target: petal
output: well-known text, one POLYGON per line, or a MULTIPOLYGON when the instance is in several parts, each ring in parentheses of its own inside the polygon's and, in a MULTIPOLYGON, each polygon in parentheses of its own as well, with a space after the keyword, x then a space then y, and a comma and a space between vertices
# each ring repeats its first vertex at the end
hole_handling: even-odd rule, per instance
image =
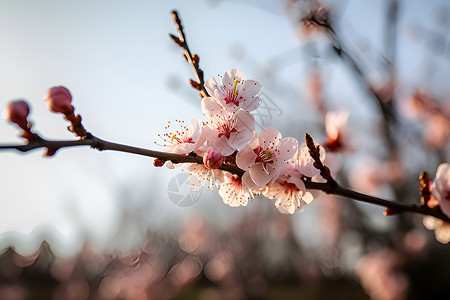
POLYGON ((253 111, 257 109, 261 104, 262 103, 262 99, 259 97, 255 96, 254 98, 244 98, 244 101, 243 99, 241 104, 240 102, 240 107, 244 110, 249 111, 253 111))
POLYGON ((256 81, 252 80, 247 80, 242 84, 239 95, 245 98, 245 97, 249 97, 250 98, 253 96, 257 95, 261 90, 261 84, 256 81))
POLYGON ((269 165, 267 165, 268 173, 264 170, 262 164, 260 163, 254 163, 250 168, 250 175, 252 180, 254 181, 256 185, 260 186, 264 186, 272 180, 277 177, 279 173, 276 169, 269 165))
POLYGON ((259 142, 259 146, 263 148, 264 149, 275 147, 277 147, 282 138, 281 134, 276 128, 272 127, 266 127, 260 134, 258 138, 259 142))
POLYGON ((172 147, 171 152, 178 154, 188 154, 194 151, 196 144, 192 143, 180 143, 182 144, 175 145, 172 147))
POLYGON ((230 140, 225 137, 220 138, 208 141, 208 145, 209 145, 216 150, 220 152, 223 156, 227 156, 232 154, 236 149, 233 143, 233 139, 230 143, 230 140))
POLYGON ((245 80, 245 77, 243 73, 239 70, 235 69, 230 69, 232 70, 228 70, 224 75, 222 79, 222 82, 225 87, 230 88, 232 89, 235 83, 235 80, 238 80, 240 82, 243 80, 245 80))
POLYGON ((201 133, 201 132, 203 125, 203 124, 198 118, 194 117, 189 123, 187 127, 187 136, 192 138, 195 140, 197 140, 201 133))
POLYGON ((245 111, 239 110, 236 114, 237 122, 235 126, 235 127, 238 132, 247 131, 252 134, 255 130, 255 125, 254 116, 251 114, 245 111))
POLYGON ((313 195, 309 192, 304 192, 306 193, 302 196, 302 200, 307 204, 310 204, 314 199, 313 195))
POLYGON ((208 151, 211 147, 212 146, 208 142, 213 141, 218 138, 217 137, 218 134, 217 131, 208 126, 204 126, 199 137, 196 142, 194 150, 194 152, 198 154, 199 155, 203 156, 204 152, 208 151))
POLYGON ((264 186, 260 186, 256 185, 252 179, 251 180, 250 173, 248 172, 249 171, 245 172, 241 179, 243 185, 247 187, 257 191, 261 190, 264 186))
POLYGON ((278 152, 276 158, 278 162, 286 162, 290 160, 297 151, 298 149, 298 142, 295 138, 289 137, 282 139, 278 147, 278 152))
POLYGON ((239 131, 235 133, 233 133, 231 134, 229 140, 228 138, 227 142, 231 148, 235 149, 233 150, 240 149, 247 145, 250 140, 250 133, 247 131, 239 131))
POLYGON ((250 166, 254 164, 257 156, 251 147, 247 145, 237 153, 236 158, 236 163, 238 167, 244 170, 249 170, 250 166))
POLYGON ((306 188, 304 182, 298 177, 293 176, 289 176, 288 180, 286 181, 289 183, 295 184, 299 190, 303 191, 304 193, 306 190, 306 188))
POLYGON ((213 76, 206 81, 204 85, 209 95, 212 96, 214 95, 215 91, 218 87, 218 85, 213 76))
POLYGON ((214 98, 210 97, 206 97, 202 99, 201 105, 202 111, 205 116, 208 120, 214 119, 216 115, 224 115, 229 113, 226 109, 222 107, 220 103, 214 98))

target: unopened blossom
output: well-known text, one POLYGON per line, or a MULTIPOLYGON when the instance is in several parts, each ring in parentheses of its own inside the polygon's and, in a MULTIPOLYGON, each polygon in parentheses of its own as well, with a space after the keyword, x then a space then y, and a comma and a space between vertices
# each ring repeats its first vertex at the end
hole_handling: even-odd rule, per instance
POLYGON ((450 163, 442 163, 438 168, 435 179, 431 187, 431 191, 433 198, 439 202, 439 205, 443 213, 449 217, 450 217, 450 163))
POLYGON ((26 101, 22 100, 17 100, 19 101, 14 101, 8 104, 5 110, 5 119, 13 123, 17 124, 20 128, 25 129, 27 128, 28 124, 27 118, 30 111, 29 105, 28 105, 26 101))
POLYGON ((44 97, 46 103, 49 110, 53 112, 60 113, 67 115, 74 111, 74 107, 71 104, 72 100, 72 96, 69 90, 62 86, 56 86, 49 89, 44 97))
POLYGON ((261 85, 257 82, 253 80, 245 80, 244 74, 240 71, 236 69, 231 69, 221 76, 221 82, 219 85, 213 77, 209 79, 205 82, 205 87, 210 95, 218 100, 221 105, 232 111, 236 111, 240 108, 246 111, 252 111, 259 107, 262 101, 260 97, 257 96, 261 89, 261 85))
POLYGON ((223 155, 219 152, 212 148, 211 147, 203 156, 203 161, 206 168, 211 169, 215 169, 219 168, 222 164, 223 160, 223 155))
POLYGON ((281 175, 273 182, 268 184, 266 188, 263 191, 263 195, 270 199, 276 199, 275 204, 274 204, 280 213, 287 214, 291 214, 302 211, 304 206, 312 202, 313 196, 311 193, 306 191, 305 185, 301 178, 301 175, 293 165, 287 165, 282 168, 281 175))
POLYGON ((157 135, 163 140, 162 146, 168 147, 166 151, 171 153, 182 154, 188 154, 195 150, 197 141, 200 137, 203 125, 201 121, 197 118, 193 118, 186 127, 183 121, 175 120, 176 125, 172 126, 169 121, 169 125, 165 127, 166 133, 157 135), (180 127, 177 129, 174 127, 180 127))
POLYGON ((443 244, 446 244, 450 242, 450 223, 444 221, 440 219, 432 217, 433 216, 425 216, 423 220, 423 223, 426 228, 430 230, 434 230, 436 240, 443 244))
POLYGON ((249 173, 249 177, 243 177, 243 181, 247 178, 254 182, 243 182, 248 186, 256 185, 262 188, 268 183, 274 181, 279 175, 283 165, 288 164, 290 160, 296 152, 298 148, 298 143, 296 139, 289 137, 282 139, 281 133, 276 129, 272 127, 266 128, 236 155, 236 162, 239 167, 249 173))
POLYGON ((325 123, 326 131, 328 139, 324 145, 329 151, 335 152, 340 151, 351 150, 352 148, 350 137, 348 130, 348 126, 349 112, 341 110, 341 111, 332 112, 328 112, 325 117, 325 123))
POLYGON ((202 135, 199 139, 199 148, 205 148, 205 152, 207 148, 213 148, 225 156, 232 154, 236 149, 240 149, 248 143, 254 132, 254 116, 248 112, 240 110, 236 112, 228 110, 213 98, 209 97, 202 98, 202 110, 205 116, 208 120, 202 131, 202 135))
POLYGON ((253 199, 253 193, 251 189, 243 184, 242 180, 236 175, 226 172, 223 178, 224 180, 219 189, 219 194, 222 198, 224 203, 231 207, 246 206, 248 203, 249 198, 253 199))

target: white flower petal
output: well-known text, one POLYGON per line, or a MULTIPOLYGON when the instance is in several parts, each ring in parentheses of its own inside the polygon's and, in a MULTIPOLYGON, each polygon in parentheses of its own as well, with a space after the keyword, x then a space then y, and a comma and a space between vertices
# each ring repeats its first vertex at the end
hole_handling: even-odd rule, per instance
POLYGON ((266 127, 260 134, 258 138, 259 144, 259 146, 263 148, 264 149, 266 149, 270 147, 277 147, 280 142, 282 138, 281 134, 276 128, 272 127, 266 127))

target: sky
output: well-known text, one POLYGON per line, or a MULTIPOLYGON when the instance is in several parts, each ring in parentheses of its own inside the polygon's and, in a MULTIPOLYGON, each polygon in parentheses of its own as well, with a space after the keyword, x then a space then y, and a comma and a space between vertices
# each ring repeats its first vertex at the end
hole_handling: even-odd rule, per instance
MULTIPOLYGON (((67 123, 60 116, 47 111, 43 99, 46 89, 62 84, 71 91, 76 112, 81 115, 88 131, 102 139, 152 149, 163 150, 154 143, 168 121, 178 119, 189 121, 193 116, 201 117, 199 98, 187 81, 194 76, 182 57, 180 49, 173 45, 167 34, 176 32, 170 12, 173 8, 179 10, 191 50, 200 55, 200 64, 205 72, 205 79, 220 74, 231 68, 241 69, 247 77, 261 82, 268 98, 279 107, 281 114, 267 121, 267 125, 278 124, 292 134, 285 121, 297 118, 299 112, 308 111, 304 102, 292 103, 292 95, 307 97, 302 85, 308 65, 303 62, 310 46, 307 39, 299 39, 282 1, 221 1, 217 0, 173 1, 93 1, 21 0, 0 2, 0 108, 5 107, 13 99, 27 99, 31 106, 30 120, 35 131, 49 139, 74 139, 66 129, 67 123), (268 76, 273 62, 279 64, 274 77, 268 76), (287 55, 291 61, 284 65, 277 59, 287 55), (293 86, 281 93, 274 85, 293 86)), ((100 152, 86 148, 62 149, 53 158, 42 158, 42 149, 23 154, 12 151, 0 152, 0 250, 12 244, 22 253, 33 253, 45 238, 58 255, 72 255, 81 249, 84 237, 99 248, 105 246, 114 234, 123 210, 140 210, 147 226, 157 229, 172 224, 179 224, 188 217, 198 214, 211 215, 220 223, 240 216, 244 210, 225 207, 216 192, 203 191, 199 203, 187 208, 176 207, 168 198, 168 184, 181 170, 154 169, 152 159, 122 153, 100 152)), ((366 60, 375 61, 380 47, 384 1, 348 1, 340 1, 340 21, 344 32, 343 37, 358 46, 366 45, 366 60)), ((435 12, 435 7, 449 6, 445 1, 402 1, 401 30, 411 24, 427 24, 435 12)), ((398 62, 402 75, 414 82, 425 79, 410 71, 422 68, 423 61, 415 59, 428 50, 402 36, 398 62)), ((354 106, 352 100, 362 93, 351 84, 341 84, 349 78, 338 66, 330 65, 330 89, 339 86, 344 108, 354 106)), ((0 144, 22 143, 18 129, 2 120, 0 126, 0 144)), ((449 66, 447 60, 435 62, 448 74, 449 66)))

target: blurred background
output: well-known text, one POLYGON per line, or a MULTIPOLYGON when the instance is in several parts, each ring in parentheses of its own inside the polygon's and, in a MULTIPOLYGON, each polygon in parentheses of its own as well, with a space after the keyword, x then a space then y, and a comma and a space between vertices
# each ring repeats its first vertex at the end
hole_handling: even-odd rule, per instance
MULTIPOLYGON (((285 136, 294 136, 301 142, 306 131, 318 141, 326 140, 324 117, 330 111, 348 110, 351 149, 340 154, 339 182, 359 191, 408 203, 420 203, 418 175, 427 170, 432 179, 440 162, 449 162, 450 100, 450 3, 444 0, 422 1, 308 1, 304 0, 264 1, 203 0, 189 1, 91 1, 23 0, 0 2, 0 105, 3 109, 12 99, 27 99, 31 106, 30 120, 36 132, 48 139, 74 139, 61 116, 48 112, 42 97, 49 87, 64 84, 72 93, 76 112, 82 115, 86 130, 105 140, 163 151, 154 143, 168 121, 202 118, 198 93, 188 85, 193 72, 168 34, 177 33, 170 11, 178 9, 192 53, 197 53, 206 79, 236 68, 263 85, 263 105, 255 112, 256 130, 275 125, 285 136), (330 23, 335 33, 329 33, 312 20, 330 23)), ((0 299, 439 299, 446 299, 449 293, 450 248, 438 242, 422 223, 423 216, 407 215, 384 217, 382 208, 321 194, 303 212, 291 216, 279 214, 268 199, 258 196, 247 207, 229 208, 215 190, 190 191, 184 184, 187 172, 153 167, 153 159, 122 153, 100 152, 86 148, 63 149, 53 157, 44 159, 42 149, 23 154, 4 150, 0 154, 0 299)), ((0 122, 0 144, 23 144, 19 130, 5 121, 0 122)))

